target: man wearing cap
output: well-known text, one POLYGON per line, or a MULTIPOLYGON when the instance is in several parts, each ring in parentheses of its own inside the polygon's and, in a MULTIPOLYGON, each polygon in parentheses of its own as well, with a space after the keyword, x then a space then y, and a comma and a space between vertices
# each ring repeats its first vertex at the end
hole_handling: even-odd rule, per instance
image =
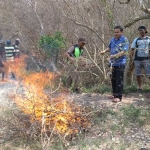
POLYGON ((87 43, 85 39, 83 38, 79 38, 78 40, 78 44, 72 46, 67 50, 66 54, 67 60, 70 65, 69 64, 69 68, 70 66, 68 74, 66 81, 66 86, 69 88, 71 86, 73 91, 79 93, 80 91, 78 87, 78 74, 75 70, 75 59, 81 56, 82 56, 84 49, 84 45, 87 43))
POLYGON ((21 40, 17 38, 15 41, 14 45, 13 43, 14 51, 14 58, 19 58, 20 52, 19 47, 20 41, 21 40))
POLYGON ((134 39, 132 43, 131 48, 130 61, 133 60, 134 60, 135 70, 135 74, 137 78, 138 87, 138 91, 141 91, 142 89, 142 82, 141 78, 142 72, 142 67, 144 70, 146 75, 150 76, 150 37, 146 36, 147 32, 148 34, 146 27, 144 26, 139 26, 138 29, 140 37, 139 35, 139 37, 134 39))
POLYGON ((71 46, 66 53, 66 55, 70 62, 73 63, 75 58, 82 56, 83 52, 84 45, 86 44, 86 40, 83 38, 79 38, 78 40, 78 44, 71 46))

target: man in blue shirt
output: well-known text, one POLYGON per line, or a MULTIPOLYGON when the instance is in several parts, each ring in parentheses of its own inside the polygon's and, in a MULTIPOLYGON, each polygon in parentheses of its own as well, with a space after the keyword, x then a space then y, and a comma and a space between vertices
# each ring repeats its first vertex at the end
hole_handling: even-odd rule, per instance
POLYGON ((127 59, 127 58, 126 54, 129 49, 129 43, 126 37, 123 36, 123 28, 120 26, 116 26, 114 29, 114 36, 110 41, 109 45, 107 49, 101 52, 101 54, 103 54, 107 52, 110 52, 110 57, 108 58, 112 67, 112 75, 111 79, 112 87, 112 96, 110 98, 114 99, 111 101, 116 102, 118 102, 122 100, 123 88, 123 80, 125 67, 127 59))

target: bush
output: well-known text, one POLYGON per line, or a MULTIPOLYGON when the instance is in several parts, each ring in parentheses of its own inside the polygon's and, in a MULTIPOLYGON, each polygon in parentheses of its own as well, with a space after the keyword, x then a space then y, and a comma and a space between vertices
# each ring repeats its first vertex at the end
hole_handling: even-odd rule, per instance
POLYGON ((48 58, 52 57, 53 55, 58 54, 60 49, 64 48, 66 44, 66 40, 62 35, 62 33, 57 31, 58 32, 56 32, 53 34, 49 35, 45 35, 40 38, 39 42, 39 46, 45 53, 48 58))

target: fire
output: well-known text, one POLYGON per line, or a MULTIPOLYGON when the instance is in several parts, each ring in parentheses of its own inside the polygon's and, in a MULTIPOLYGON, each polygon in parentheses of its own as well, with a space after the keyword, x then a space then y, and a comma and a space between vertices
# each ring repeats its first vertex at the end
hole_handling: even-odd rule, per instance
POLYGON ((85 128, 88 124, 87 120, 86 118, 82 116, 81 109, 73 103, 69 103, 69 101, 67 101, 67 97, 65 95, 52 98, 50 94, 45 92, 45 88, 46 86, 50 87, 54 87, 53 82, 56 76, 55 74, 49 72, 43 73, 42 72, 38 73, 32 73, 28 75, 24 74, 25 71, 19 71, 19 67, 23 69, 24 63, 20 63, 20 67, 19 66, 16 72, 18 76, 21 78, 22 84, 21 88, 18 91, 16 96, 15 101, 19 108, 26 114, 30 116, 32 122, 39 121, 43 130, 43 132, 50 131, 52 131, 56 133, 68 135, 70 134, 79 132, 80 128, 85 128))

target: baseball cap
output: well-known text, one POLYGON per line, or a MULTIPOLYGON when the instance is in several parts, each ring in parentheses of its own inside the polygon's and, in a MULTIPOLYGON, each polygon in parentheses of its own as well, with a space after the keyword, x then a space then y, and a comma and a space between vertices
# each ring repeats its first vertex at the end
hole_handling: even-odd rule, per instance
POLYGON ((79 38, 78 41, 79 42, 85 43, 86 45, 87 42, 85 38, 79 38))
POLYGON ((149 33, 148 32, 145 26, 140 26, 139 25, 138 30, 142 29, 145 30, 145 33, 149 33))
POLYGON ((20 43, 20 39, 18 38, 14 41, 19 41, 20 43))

